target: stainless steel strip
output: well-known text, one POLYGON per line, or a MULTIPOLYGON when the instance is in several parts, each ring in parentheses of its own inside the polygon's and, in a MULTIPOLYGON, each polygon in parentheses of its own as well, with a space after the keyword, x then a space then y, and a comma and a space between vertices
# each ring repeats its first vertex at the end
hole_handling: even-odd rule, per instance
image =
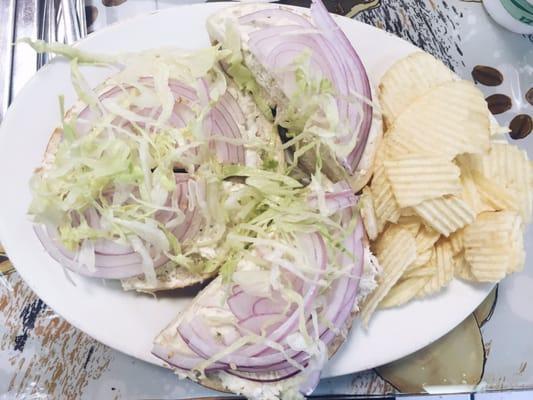
POLYGON ((4 30, 4 34, 0 36, 0 121, 2 120, 9 105, 11 96, 11 78, 13 66, 13 44, 15 36, 15 18, 16 0, 0 0, 0 29, 4 30))
POLYGON ((63 11, 63 19, 65 31, 65 41, 67 44, 71 44, 77 41, 82 38, 81 24, 77 10, 77 0, 61 0, 62 7, 63 11))
MULTIPOLYGON (((43 4, 44 10, 42 10, 42 14, 39 18, 40 25, 39 30, 40 33, 39 38, 45 41, 49 42, 53 42, 57 41, 57 13, 56 0, 44 0, 43 4)), ((50 61, 53 57, 53 55, 48 53, 42 53, 38 55, 38 63, 37 67, 38 69, 50 61)))
POLYGON ((56 29, 57 41, 61 43, 65 43, 65 25, 63 21, 63 11, 62 0, 57 0, 55 1, 56 9, 56 29))
POLYGON ((76 9, 78 18, 78 22, 80 30, 80 34, 82 38, 87 36, 87 22, 85 8, 85 0, 77 0, 76 3, 76 9))
MULTIPOLYGON (((25 45, 17 45, 14 49, 13 56, 11 84, 11 98, 14 98, 27 81, 33 76, 36 71, 37 63, 37 55, 33 49, 25 45)), ((16 2, 15 19, 15 40, 25 37, 37 38, 39 33, 39 7, 43 2, 39 0, 24 0, 16 2)))

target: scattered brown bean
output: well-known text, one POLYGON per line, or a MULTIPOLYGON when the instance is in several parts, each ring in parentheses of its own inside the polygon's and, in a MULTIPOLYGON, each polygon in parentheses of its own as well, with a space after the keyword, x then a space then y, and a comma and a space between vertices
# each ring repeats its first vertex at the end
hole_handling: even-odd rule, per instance
POLYGON ((491 113, 495 115, 500 114, 512 108, 512 102, 511 98, 503 94, 494 94, 486 98, 486 102, 491 113))
POLYGON ((480 83, 486 86, 496 86, 500 85, 503 81, 503 77, 502 73, 498 70, 492 67, 480 65, 476 65, 473 69, 471 74, 473 79, 476 83, 480 83))
POLYGON ((526 94, 525 97, 529 104, 533 105, 533 87, 529 89, 526 94))
POLYGON ((533 121, 531 116, 526 114, 519 114, 512 119, 509 125, 510 131, 511 129, 510 136, 514 139, 520 139, 524 138, 530 134, 533 129, 533 121))

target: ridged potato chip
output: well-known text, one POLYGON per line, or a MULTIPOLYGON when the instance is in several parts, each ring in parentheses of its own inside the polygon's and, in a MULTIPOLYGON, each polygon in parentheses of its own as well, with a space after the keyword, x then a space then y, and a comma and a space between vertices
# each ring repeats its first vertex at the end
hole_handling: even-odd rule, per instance
POLYGON ((363 222, 365 229, 370 240, 375 240, 377 237, 379 232, 378 229, 378 223, 377 218, 375 212, 371 190, 367 187, 365 187, 362 192, 359 203, 360 207, 360 212, 363 222))
POLYGON ((416 277, 403 280, 393 287, 380 303, 378 308, 389 308, 403 305, 415 297, 425 285, 426 285, 430 278, 428 275, 423 277, 416 277))
MULTIPOLYGON (((377 238, 371 246, 390 257, 386 243, 394 242, 394 248, 399 248, 399 232, 414 239, 416 253, 413 259, 412 249, 408 249, 409 264, 404 253, 400 252, 400 264, 392 269, 392 284, 386 274, 380 284, 381 290, 376 294, 365 315, 365 325, 378 303, 381 309, 405 304, 414 297, 420 298, 438 292, 455 277, 469 281, 496 282, 513 272, 522 270, 525 260, 523 232, 533 213, 533 162, 529 161, 525 152, 495 136, 508 131, 493 121, 482 92, 470 82, 461 80, 441 63, 425 53, 415 53, 397 62, 383 77, 378 93, 387 130, 375 158, 375 176, 371 188, 378 228, 378 234, 371 230, 371 234, 377 238), (404 269, 399 280, 397 272, 404 269)), ((362 193, 362 214, 366 208, 362 193)))
POLYGON ((378 232, 381 232, 385 226, 387 222, 396 222, 400 216, 399 207, 393 193, 392 188, 385 174, 384 166, 379 166, 374 172, 374 174, 371 185, 371 189, 373 200, 374 208, 377 220, 378 232))
POLYGON ((466 249, 473 247, 487 247, 504 246, 509 244, 515 232, 516 226, 519 221, 520 216, 516 212, 508 211, 499 211, 497 212, 485 212, 478 215, 473 223, 464 229, 464 245, 466 249))
POLYGON ((471 271, 476 280, 482 282, 498 282, 506 276, 508 266, 510 263, 510 257, 505 247, 500 246, 498 247, 478 247, 467 249, 465 251, 465 259, 471 267, 471 271))
MULTIPOLYGON (((463 186, 463 197, 474 209, 478 213, 486 211, 513 210, 519 210, 520 195, 516 196, 517 188, 498 181, 498 180, 491 176, 492 168, 485 167, 487 155, 481 155, 465 154, 456 158, 461 169, 461 179, 463 186), (475 186, 478 198, 475 206, 471 203, 475 203, 467 198, 473 193, 472 186, 475 186)), ((497 153, 502 151, 496 149, 500 148, 501 144, 494 144, 493 147, 497 150, 490 150, 497 153)), ((524 180, 528 180, 525 176, 524 180)))
POLYGON ((468 167, 464 167, 460 162, 459 164, 461 171, 461 178, 462 192, 460 197, 467 203, 476 215, 481 212, 486 211, 491 211, 493 210, 492 206, 487 203, 483 198, 473 174, 476 171, 471 171, 468 167))
POLYGON ((461 156, 461 162, 467 163, 470 168, 483 176, 490 183, 499 188, 504 188, 507 194, 513 198, 514 202, 514 207, 519 210, 525 223, 529 223, 531 219, 533 203, 533 195, 532 184, 533 174, 530 162, 527 157, 527 153, 515 146, 505 143, 493 143, 489 152, 485 154, 471 154, 461 156))
POLYGON ((412 207, 408 207, 400 209, 400 217, 415 217, 419 218, 418 214, 415 211, 412 207))
POLYGON ((451 247, 452 251, 454 255, 459 253, 463 251, 464 246, 463 241, 464 233, 463 229, 460 229, 449 236, 449 240, 451 247))
POLYGON ((396 62, 385 74, 382 79, 378 89, 378 94, 386 126, 390 126, 395 119, 399 115, 415 100, 424 94, 432 88, 440 84, 457 78, 453 72, 440 61, 428 53, 422 52, 416 52, 396 62))
POLYGON ((378 279, 378 286, 367 298, 361 308, 361 316, 364 326, 367 326, 370 318, 381 301, 401 277, 404 272, 416 258, 416 245, 414 237, 406 230, 396 225, 390 225, 374 244, 373 250, 383 270, 382 274, 378 279))
POLYGON ((458 197, 453 195, 435 199, 427 200, 413 207, 417 214, 424 219, 425 223, 446 237, 457 230, 471 223, 475 217, 475 213, 465 201, 458 197))
POLYGON ((391 185, 396 199, 400 207, 408 207, 417 205, 426 200, 441 197, 439 196, 450 194, 460 194, 462 190, 460 183, 460 169, 452 162, 442 157, 414 155, 401 156, 393 160, 384 160, 385 173, 391 185))
POLYGON ((429 247, 429 249, 422 251, 424 252, 417 253, 417 256, 410 268, 416 269, 425 265, 430 261, 432 254, 433 249, 429 247))
POLYGON ((407 279, 421 277, 431 277, 435 274, 436 270, 436 266, 435 261, 433 255, 433 249, 429 253, 429 260, 424 264, 415 268, 414 263, 407 269, 401 279, 407 279))
POLYGON ((410 153, 441 156, 452 160, 457 154, 468 153, 485 153, 490 147, 490 122, 488 109, 483 94, 472 83, 465 81, 450 81, 442 84, 434 88, 409 105, 396 119, 393 125, 387 130, 387 135, 391 148, 396 150, 398 154, 410 153))
POLYGON ((504 186, 497 183, 486 178, 478 172, 474 172, 475 183, 483 203, 487 205, 492 211, 509 210, 519 211, 518 199, 513 193, 513 192, 504 186))
POLYGON ((454 264, 454 276, 469 281, 477 281, 476 277, 471 273, 471 267, 466 260, 465 257, 464 251, 453 256, 454 264))
POLYGON ((452 250, 449 241, 445 240, 440 240, 435 246, 433 256, 436 269, 434 274, 427 283, 421 290, 418 295, 420 297, 436 293, 453 279, 454 273, 454 263, 452 250))
POLYGON ((386 134, 390 134, 391 136, 386 154, 389 159, 402 156, 413 154, 417 154, 416 149, 415 149, 407 143, 402 142, 400 138, 396 138, 399 134, 396 133, 392 127, 386 134))
POLYGON ((486 212, 479 214, 474 222, 464 229, 464 237, 465 259, 471 267, 471 272, 478 281, 496 282, 504 278, 506 274, 523 268, 523 247, 521 227, 521 218, 518 213, 511 211, 498 211, 496 212, 486 212))
POLYGON ((415 215, 411 216, 402 216, 398 219, 397 224, 401 225, 404 229, 408 230, 413 236, 416 236, 422 224, 422 221, 418 216, 415 215))
POLYGON ((390 144, 386 137, 383 137, 376 151, 375 157, 374 160, 374 169, 378 168, 378 167, 383 165, 383 163, 389 156, 390 149, 389 148, 390 144))
POLYGON ((519 210, 525 223, 529 223, 531 219, 533 203, 533 192, 531 189, 531 180, 533 179, 530 164, 528 160, 526 152, 513 145, 498 143, 494 143, 489 153, 481 157, 482 171, 480 171, 484 176, 511 191, 512 195, 516 199, 519 210))
POLYGON ((423 226, 419 231, 415 238, 417 250, 417 254, 420 254, 428 250, 431 250, 434 245, 440 237, 440 233, 427 226, 423 226))

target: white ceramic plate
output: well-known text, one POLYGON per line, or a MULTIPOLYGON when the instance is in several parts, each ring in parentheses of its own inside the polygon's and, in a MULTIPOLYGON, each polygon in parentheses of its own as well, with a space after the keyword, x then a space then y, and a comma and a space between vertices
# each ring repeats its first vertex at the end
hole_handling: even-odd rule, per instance
MULTIPOLYGON (((6 116, 0 131, 0 185, 2 192, 0 199, 0 234, 1 240, 17 270, 27 283, 45 302, 73 325, 105 344, 130 355, 155 364, 161 364, 150 352, 152 339, 193 298, 191 292, 155 299, 150 296, 122 292, 116 282, 107 282, 74 276, 75 286, 68 281, 61 266, 46 254, 35 235, 26 213, 30 200, 28 182, 34 168, 39 165, 51 132, 59 120, 58 96, 64 93, 67 105, 73 103, 76 97, 70 84, 68 62, 56 60, 39 72, 20 93, 6 116)), ((482 301, 492 285, 469 285, 455 280, 447 289, 437 296, 399 308, 377 313, 371 322, 369 330, 365 331, 356 323, 347 341, 324 371, 324 376, 333 376, 356 372, 383 364, 412 353, 439 338, 458 324, 482 301)), ((79 44, 80 49, 97 52, 133 51, 164 46, 176 46, 184 48, 197 48, 209 44, 204 25, 207 16, 228 4, 209 3, 177 7, 126 21, 95 33, 79 44)), ((355 21, 339 17, 338 21, 361 56, 373 81, 378 82, 384 71, 397 59, 417 50, 414 46, 382 31, 355 21)), ((86 69, 90 84, 96 84, 109 75, 110 71, 92 67, 86 69)))

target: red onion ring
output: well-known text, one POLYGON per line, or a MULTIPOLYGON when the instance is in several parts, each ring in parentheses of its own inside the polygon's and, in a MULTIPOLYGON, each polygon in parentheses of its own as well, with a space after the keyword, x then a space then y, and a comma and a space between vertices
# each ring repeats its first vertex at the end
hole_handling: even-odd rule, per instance
POLYGON ((256 315, 252 315, 246 318, 239 321, 239 327, 244 334, 250 331, 256 334, 261 334, 262 329, 264 328, 266 324, 270 324, 266 330, 267 334, 268 334, 278 328, 282 323, 283 314, 272 312, 270 313, 264 313, 256 315))
MULTIPOLYGON (((121 279, 142 274, 142 258, 131 247, 108 240, 96 240, 94 244, 96 265, 95 272, 78 266, 75 253, 69 251, 58 241, 56 229, 51 227, 47 233, 39 229, 39 237, 45 247, 55 259, 70 269, 90 277, 103 277, 111 279, 121 279)), ((210 137, 223 136, 232 139, 239 139, 243 137, 244 125, 246 119, 236 99, 228 91, 221 96, 208 113, 204 121, 204 131, 210 147, 215 153, 220 162, 232 164, 245 164, 245 153, 243 144, 231 144, 217 139, 209 140, 210 137)), ((199 79, 197 89, 171 78, 167 84, 175 99, 175 104, 167 122, 171 126, 177 129, 185 127, 195 115, 192 105, 199 103, 206 107, 209 101, 209 85, 205 79, 199 79)), ((187 210, 187 206, 180 207, 185 215, 185 220, 173 231, 178 241, 184 241, 196 236, 200 231, 204 222, 199 209, 187 210)), ((162 107, 150 107, 138 108, 131 106, 130 113, 140 116, 138 120, 128 121, 118 116, 112 123, 124 129, 133 129, 133 122, 142 127, 148 125, 148 119, 156 120, 162 112, 162 107)), ((85 106, 78 114, 77 124, 80 135, 86 134, 95 120, 99 118, 98 112, 85 106)), ((132 84, 107 86, 99 97, 101 101, 111 99, 136 86, 132 84)), ((157 211, 156 218, 159 222, 165 224, 175 217, 171 212, 157 211)), ((145 76, 138 79, 138 84, 148 88, 154 88, 154 77, 145 76)), ((184 180, 177 179, 178 191, 187 193, 186 174, 184 180)), ((155 268, 163 265, 168 259, 160 255, 154 261, 155 268)), ((188 150, 189 154, 198 155, 198 149, 194 147, 188 150)), ((93 228, 98 229, 98 219, 93 217, 92 222, 93 228)), ((150 132, 154 132, 153 127, 149 127, 150 132)), ((186 198, 180 194, 179 198, 186 198)))
POLYGON ((262 19, 282 20, 287 21, 287 25, 270 26, 256 25, 256 29, 251 32, 248 44, 249 49, 268 70, 275 71, 288 65, 294 60, 294 56, 300 48, 300 53, 306 49, 311 50, 311 61, 318 66, 324 77, 331 81, 338 94, 336 98, 340 121, 347 121, 346 134, 337 136, 338 144, 347 144, 351 142, 353 135, 357 135, 357 141, 348 156, 338 160, 350 175, 356 170, 367 142, 372 120, 372 107, 366 102, 362 102, 362 116, 350 98, 355 92, 371 101, 372 97, 368 76, 360 59, 349 41, 330 15, 320 0, 312 0, 311 14, 314 25, 304 17, 290 10, 279 7, 253 12, 240 17, 239 22, 245 24, 262 19), (318 32, 311 32, 311 28, 316 28, 318 32))
MULTIPOLYGON (((328 211, 332 214, 334 214, 349 207, 355 206, 358 202, 358 197, 349 189, 345 189, 340 192, 329 192, 324 195, 325 201, 326 206, 328 211)), ((314 194, 309 197, 309 204, 313 207, 319 208, 318 196, 314 194)))
MULTIPOLYGON (((264 352, 271 347, 263 344, 257 344, 245 346, 232 354, 222 357, 219 361, 220 363, 233 364, 253 369, 261 367, 274 366, 283 367, 287 361, 284 355, 280 353, 268 354, 264 352), (260 354, 262 357, 255 357, 260 354)), ((224 350, 224 346, 222 346, 205 337, 205 332, 208 332, 200 317, 195 317, 194 319, 178 326, 178 331, 181 336, 187 343, 190 349, 198 355, 207 359, 224 350)), ((317 280, 323 270, 325 269, 327 261, 327 254, 324 242, 319 234, 310 234, 306 235, 301 235, 301 240, 309 242, 307 248, 313 249, 313 253, 312 257, 318 264, 318 276, 314 278, 317 280)), ((296 329, 300 314, 294 311, 278 326, 267 336, 269 340, 276 342, 280 341, 296 329)), ((311 305, 317 293, 318 289, 315 285, 311 285, 303 298, 304 310, 308 310, 311 305)))
MULTIPOLYGON (((56 227, 35 226, 35 231, 43 246, 52 257, 65 267, 75 272, 88 277, 112 279, 123 279, 143 274, 142 257, 130 247, 110 240, 98 240, 98 251, 95 251, 95 267, 94 272, 78 264, 76 252, 69 251, 61 242, 56 227), (105 250, 110 248, 110 252, 106 254, 105 250)), ((188 202, 181 201, 180 208, 185 215, 185 220, 178 226, 174 232, 178 240, 184 241, 195 236, 198 232, 201 225, 200 219, 195 217, 198 211, 196 209, 188 210, 188 202)), ((188 187, 187 183, 189 179, 187 174, 175 174, 176 182, 176 193, 185 199, 188 187)), ((165 255, 153 256, 155 268, 160 267, 169 260, 165 255)))
MULTIPOLYGON (((355 83, 353 90, 371 101, 372 95, 369 80, 362 62, 349 40, 344 33, 335 22, 324 5, 321 0, 312 0, 311 9, 311 14, 318 27, 331 32, 331 41, 335 46, 339 47, 339 52, 345 56, 347 61, 346 67, 355 74, 353 76, 355 83), (355 63, 355 68, 352 67, 355 63)), ((363 103, 363 116, 357 144, 356 146, 348 156, 347 161, 353 172, 356 168, 362 156, 369 134, 372 121, 372 107, 367 103, 363 103)))
MULTIPOLYGON (((353 308, 363 267, 363 239, 364 231, 359 217, 356 225, 343 243, 349 253, 356 257, 352 257, 348 254, 339 253, 341 265, 352 266, 349 276, 340 278, 330 290, 327 308, 324 312, 334 326, 340 330, 345 324, 353 308)), ((250 345, 246 351, 238 350, 230 357, 225 357, 207 369, 207 372, 222 369, 226 372, 244 379, 260 382, 273 382, 293 376, 300 372, 287 360, 283 354, 265 345, 263 350, 255 355, 249 356, 249 349, 258 345, 250 345), (267 377, 264 372, 280 371, 279 378, 267 377), (231 368, 229 364, 235 364, 236 370, 231 368)), ((182 329, 178 328, 179 333, 186 342, 191 350, 197 354, 203 361, 224 348, 209 340, 205 341, 206 345, 202 346, 201 342, 206 339, 202 333, 207 331, 204 325, 197 320, 193 320, 185 326, 192 326, 192 333, 201 338, 200 343, 189 340, 190 336, 182 329)), ((324 325, 319 324, 319 337, 326 346, 338 335, 338 331, 330 329, 324 325)), ((286 355, 305 367, 310 356, 305 352, 286 349, 286 355)), ((313 371, 301 388, 303 392, 310 393, 317 383, 320 376, 319 371, 313 371)), ((342 213, 341 225, 347 227, 356 215, 354 210, 345 207, 340 209, 342 213)), ((231 289, 233 299, 245 295, 241 289, 234 285, 231 289)), ((336 194, 342 199, 346 194, 342 192, 336 194)), ((340 186, 335 188, 342 191, 344 187, 340 186)), ((248 304, 248 310, 243 315, 250 312, 248 304)), ((266 336, 274 339, 273 335, 266 336)), ((277 315, 273 313, 270 317, 277 315)), ((257 324, 256 329, 261 325, 257 324)), ((309 319, 308 324, 312 324, 309 319)), ((315 252, 314 257, 318 256, 315 252)), ((258 304, 255 300, 254 305, 258 304)))
POLYGON ((242 289, 236 293, 232 295, 228 298, 227 303, 232 313, 236 316, 238 320, 243 320, 253 315, 253 306, 261 297, 252 296, 246 293, 242 289))

